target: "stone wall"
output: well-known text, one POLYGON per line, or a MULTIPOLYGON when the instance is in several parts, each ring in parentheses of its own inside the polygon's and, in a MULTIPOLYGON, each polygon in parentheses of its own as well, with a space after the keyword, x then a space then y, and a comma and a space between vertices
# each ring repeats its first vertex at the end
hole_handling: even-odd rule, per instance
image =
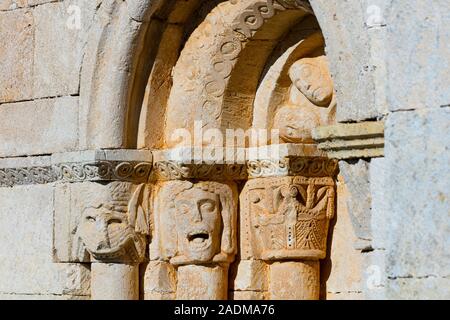
MULTIPOLYGON (((151 131, 163 121, 155 121, 151 115, 166 116, 153 106, 167 105, 172 83, 159 81, 157 77, 169 78, 188 34, 203 21, 202 11, 189 20, 197 1, 156 1, 134 0, 121 1, 65 0, 0 0, 0 185, 0 259, 0 299, 88 299, 91 295, 91 261, 79 261, 55 256, 55 233, 55 220, 70 202, 60 188, 80 189, 101 188, 103 184, 124 178, 99 175, 85 179, 58 179, 52 172, 42 179, 41 171, 25 183, 1 184, 2 170, 18 168, 54 168, 63 163, 88 163, 100 168, 99 161, 110 161, 112 167, 131 160, 135 164, 151 160, 148 155, 98 153, 98 149, 145 149, 163 146, 164 130, 151 131), (90 154, 66 154, 83 150, 90 154), (143 94, 148 80, 147 99, 143 94), (155 134, 157 142, 148 142, 155 134)), ((340 172, 337 181, 337 215, 330 225, 327 259, 321 262, 321 299, 366 299, 389 298, 414 299, 450 297, 449 287, 449 155, 450 91, 447 87, 450 71, 450 3, 445 0, 432 1, 352 0, 347 1, 311 0, 311 6, 325 41, 325 51, 334 85, 337 105, 336 121, 341 124, 384 122, 384 146, 373 151, 374 142, 359 142, 363 147, 340 146, 334 157, 338 159, 340 172)), ((229 284, 230 297, 263 298, 268 286, 261 284, 261 290, 254 290, 252 281, 245 278, 253 268, 244 264, 235 283, 229 284)), ((153 273, 140 273, 151 283, 142 296, 152 296, 156 276, 163 283, 168 276, 160 262, 153 273)), ((276 21, 262 35, 273 40, 278 29, 276 21)), ((175 122, 183 114, 174 103, 172 116, 175 122)), ((162 283, 158 288, 169 287, 168 292, 156 293, 170 296, 175 289, 162 283)), ((251 87, 252 80, 244 76, 235 78, 251 87)), ((127 182, 140 183, 139 178, 127 176, 127 182)), ((205 11, 224 1, 212 1, 205 11)), ((265 55, 262 46, 254 61, 265 55)), ((325 135, 320 138, 333 143, 333 137, 325 135)), ((248 69, 238 64, 242 74, 248 69)), ((185 277, 193 276, 187 267, 185 277)), ((309 25, 297 33, 312 29, 309 25)), ((14 181, 23 181, 18 173, 14 181)))

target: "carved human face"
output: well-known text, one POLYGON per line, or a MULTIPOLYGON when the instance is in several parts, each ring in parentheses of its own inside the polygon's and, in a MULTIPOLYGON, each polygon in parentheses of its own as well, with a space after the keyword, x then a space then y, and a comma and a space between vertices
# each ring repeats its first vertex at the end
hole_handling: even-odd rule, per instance
POLYGON ((297 108, 293 108, 285 105, 284 107, 280 108, 275 115, 274 122, 274 128, 279 130, 280 136, 283 141, 294 143, 306 143, 304 144, 314 143, 312 136, 312 130, 320 125, 320 119, 314 112, 303 112, 297 108))
POLYGON ((222 225, 221 216, 221 206, 219 197, 217 194, 197 188, 192 188, 180 194, 176 199, 176 217, 178 240, 178 248, 180 252, 185 258, 194 262, 206 262, 211 260, 220 250, 221 243, 220 238, 222 225))
POLYGON ((133 241, 133 230, 129 225, 127 217, 126 209, 120 206, 119 207, 111 204, 102 204, 98 206, 86 208, 82 215, 82 219, 79 226, 81 238, 87 249, 95 258, 100 259, 103 257, 113 258, 124 254, 127 248, 133 241))
POLYGON ((293 64, 289 71, 289 75, 295 87, 307 97, 314 105, 327 107, 330 103, 333 95, 333 88, 331 76, 328 70, 327 63, 324 56, 320 57, 312 58, 305 58, 298 61, 293 64))

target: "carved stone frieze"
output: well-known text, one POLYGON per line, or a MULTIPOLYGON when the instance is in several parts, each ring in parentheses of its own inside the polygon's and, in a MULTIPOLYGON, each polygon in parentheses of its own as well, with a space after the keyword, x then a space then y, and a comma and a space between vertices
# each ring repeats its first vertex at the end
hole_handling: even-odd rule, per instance
POLYGON ((209 164, 205 163, 199 164, 189 164, 173 161, 161 161, 154 164, 154 170, 156 178, 160 180, 183 180, 188 179, 211 180, 243 180, 247 178, 246 166, 242 164, 209 164))
POLYGON ((67 163, 55 165, 53 167, 58 180, 64 182, 97 181, 122 181, 147 182, 149 178, 152 167, 152 162, 120 161, 97 161, 99 162, 83 163, 67 163))
POLYGON ((51 183, 57 181, 57 176, 52 167, 50 165, 45 167, 39 167, 17 168, 0 168, 0 187, 12 187, 16 185, 41 184, 51 183))
POLYGON ((144 183, 148 181, 152 170, 152 155, 150 151, 128 150, 92 150, 88 151, 56 154, 41 161, 45 164, 35 164, 40 161, 40 157, 26 159, 16 158, 7 160, 4 168, 1 167, 3 163, 0 163, 0 187, 12 187, 16 185, 43 184, 57 182, 112 181, 125 181, 139 183, 144 183))
POLYGON ((335 210, 335 183, 333 178, 328 177, 312 178, 298 176, 294 177, 265 178, 248 181, 241 195, 241 243, 243 256, 266 260, 321 259, 325 257, 329 221, 333 218, 335 210))
POLYGON ((283 176, 294 176, 298 175, 310 177, 323 177, 336 176, 338 169, 338 162, 332 159, 317 157, 294 157, 287 157, 280 160, 252 160, 247 163, 249 178, 256 178, 270 177, 283 176))

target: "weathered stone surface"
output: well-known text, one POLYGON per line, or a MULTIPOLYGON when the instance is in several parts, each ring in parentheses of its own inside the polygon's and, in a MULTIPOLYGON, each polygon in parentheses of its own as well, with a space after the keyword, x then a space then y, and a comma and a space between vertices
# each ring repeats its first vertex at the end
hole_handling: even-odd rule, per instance
MULTIPOLYGON (((28 99, 32 96, 33 84, 31 80, 33 72, 33 35, 34 37, 33 17, 31 12, 27 10, 17 10, 9 12, 0 12, 0 43, 2 43, 0 50, 0 55, 2 62, 0 66, 0 103, 9 102, 28 99)), ((1 1, 0 6, 6 6, 5 1, 1 1)))
POLYGON ((99 300, 139 300, 139 268, 137 265, 119 264, 93 263, 91 266, 91 291, 92 299, 99 300))
POLYGON ((42 295, 89 295, 89 269, 83 265, 75 264, 53 264, 52 259, 52 248, 53 190, 52 186, 42 186, 22 187, 18 186, 14 188, 0 188, 0 202, 2 206, 0 210, 0 217, 2 229, 0 236, 1 247, 9 249, 0 251, 0 258, 2 262, 0 266, 0 273, 4 279, 0 283, 0 292, 5 294, 42 295))
POLYGON ((448 300, 450 297, 450 279, 447 277, 443 278, 430 276, 431 277, 419 278, 405 278, 389 279, 387 282, 387 292, 386 299, 407 300, 414 300, 412 299, 421 300, 425 299, 436 300, 448 300))
POLYGON ((450 30, 444 26, 450 24, 450 3, 445 0, 439 0, 431 2, 425 2, 418 0, 412 1, 402 1, 394 5, 388 6, 385 15, 389 27, 386 42, 386 55, 389 109, 393 111, 398 110, 406 110, 422 108, 437 108, 450 105, 450 92, 442 84, 450 82, 450 48, 448 44, 450 40, 450 30))
MULTIPOLYGON (((390 181, 385 186, 389 228, 384 228, 384 234, 387 252, 388 277, 448 277, 450 258, 448 250, 450 246, 449 192, 450 188, 449 181, 450 171, 448 163, 448 152, 450 148, 449 131, 450 111, 449 107, 433 110, 425 110, 394 113, 388 117, 386 125, 386 171, 390 181)), ((434 281, 427 284, 436 284, 436 290, 441 291, 439 281, 434 281)), ((392 293, 401 296, 402 292, 392 293)), ((422 297, 427 297, 427 290, 422 297)), ((391 290, 401 289, 397 286, 391 290)), ((404 297, 408 296, 405 292, 404 297)))
POLYGON ((247 291, 234 291, 230 292, 229 297, 232 300, 266 300, 267 292, 247 291))
POLYGON ((390 227, 388 222, 392 219, 390 211, 387 209, 390 204, 386 201, 387 195, 387 186, 390 182, 389 177, 390 173, 388 171, 386 158, 379 158, 375 159, 371 159, 369 167, 370 193, 372 201, 371 204, 371 222, 370 222, 372 238, 372 247, 375 249, 385 249, 388 244, 388 238, 384 236, 386 232, 390 227))
POLYGON ((78 146, 78 98, 74 97, 64 97, 62 98, 48 99, 2 105, 0 109, 0 126, 2 129, 0 132, 0 157, 29 155, 38 154, 48 154, 54 152, 72 151, 78 146))
POLYGON ((339 122, 358 121, 376 117, 379 113, 375 104, 374 72, 376 68, 371 60, 370 41, 366 31, 366 12, 367 6, 350 1, 340 1, 314 0, 311 4, 322 28, 327 46, 327 55, 330 62, 330 68, 336 88, 338 106, 336 115, 339 122))
POLYGON ((28 0, 0 0, 0 10, 13 10, 19 8, 21 8, 27 5, 28 0))
POLYGON ((150 261, 146 268, 144 279, 144 290, 145 300, 173 300, 175 297, 176 289, 176 285, 177 281, 175 268, 170 264, 166 262, 160 261, 150 261))
POLYGON ((228 283, 228 272, 227 267, 217 266, 212 267, 208 266, 190 265, 178 267, 178 277, 176 299, 179 300, 223 300, 227 299, 228 283))
POLYGON ((365 160, 360 160, 356 162, 339 161, 340 171, 349 194, 346 198, 348 210, 355 234, 359 238, 359 243, 354 243, 358 249, 363 249, 369 245, 372 238, 370 225, 371 221, 371 197, 369 179, 369 163, 365 160))
POLYGON ((35 26, 34 65, 34 73, 33 77, 34 89, 34 97, 48 97, 77 94, 79 91, 80 72, 83 55, 83 50, 86 40, 93 13, 95 9, 95 1, 81 0, 71 0, 63 2, 51 3, 43 5, 37 6, 33 11, 35 26), (56 30, 50 33, 49 30, 56 30))
POLYGON ((294 262, 275 262, 270 265, 270 273, 269 296, 271 300, 317 300, 319 297, 319 280, 320 274, 318 261, 296 261, 294 262))
POLYGON ((316 128, 313 132, 313 138, 319 143, 318 148, 328 154, 328 157, 338 159, 350 159, 382 157, 384 154, 384 122, 361 122, 363 123, 345 124, 341 124, 316 128))
POLYGON ((362 291, 363 256, 360 251, 355 249, 355 244, 359 242, 349 209, 348 205, 352 198, 347 186, 341 176, 339 176, 337 186, 337 212, 336 219, 333 221, 330 236, 332 240, 329 256, 321 264, 321 269, 322 285, 328 299, 330 295, 339 298, 337 294, 362 291))
POLYGON ((232 273, 231 278, 230 288, 236 291, 263 291, 267 290, 267 265, 263 261, 257 260, 241 260, 235 268, 232 273))

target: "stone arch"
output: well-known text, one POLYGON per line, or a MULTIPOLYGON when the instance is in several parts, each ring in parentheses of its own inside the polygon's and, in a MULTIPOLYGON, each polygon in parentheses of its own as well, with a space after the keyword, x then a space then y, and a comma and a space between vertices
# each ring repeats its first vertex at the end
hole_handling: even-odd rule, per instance
MULTIPOLYGON (((154 136, 155 130, 163 132, 166 114, 165 106, 156 106, 150 110, 141 110, 147 82, 157 63, 160 47, 171 46, 176 56, 183 46, 189 26, 180 31, 179 39, 174 42, 168 35, 170 26, 184 26, 200 8, 203 1, 195 0, 184 1, 140 0, 129 0, 125 1, 109 0, 101 3, 97 11, 93 26, 91 27, 82 66, 80 96, 80 145, 82 149, 107 148, 158 148, 164 146, 164 137, 160 137, 156 143, 146 136, 154 136), (161 118, 154 117, 156 111, 161 113, 161 118), (148 120, 152 117, 158 119, 156 123, 148 120), (152 132, 151 127, 157 128, 152 132)), ((341 60, 341 56, 351 54, 351 48, 357 48, 358 52, 367 49, 367 39, 349 39, 349 43, 340 43, 333 40, 333 34, 339 31, 340 37, 345 37, 345 30, 334 21, 332 13, 337 11, 319 0, 308 1, 277 1, 285 6, 280 16, 300 14, 303 10, 316 18, 328 45, 326 49, 327 55, 331 55, 330 67, 337 90, 337 101, 342 100, 350 94, 344 82, 358 83, 360 75, 356 73, 343 75, 339 63, 350 64, 341 60)), ((238 98, 226 91, 223 96, 228 98, 221 101, 224 106, 232 105, 238 98)), ((263 24, 269 29, 280 22, 273 18, 268 20, 263 24)), ((227 88, 231 88, 234 82, 239 83, 239 78, 233 79, 230 75, 227 88)), ((173 66, 168 66, 162 74, 167 78, 173 66)), ((147 87, 155 93, 159 84, 147 87)), ((253 1, 246 7, 251 9, 258 1, 253 1)), ((213 0, 212 5, 228 1, 213 0)), ((285 21, 281 21, 284 30, 288 29, 285 21)), ((239 6, 240 1, 229 1, 234 4, 239 6)), ((255 74, 262 73, 261 65, 255 74)), ((238 23, 239 15, 236 15, 234 23, 238 23)), ((240 63, 236 62, 234 67, 238 70, 240 63)), ((251 118, 245 120, 247 124, 251 123, 251 118)), ((251 82, 254 89, 256 79, 251 82)), ((337 118, 342 119, 345 115, 337 118)), ((221 125, 226 126, 227 122, 221 125)))
POLYGON ((211 11, 205 20, 192 34, 188 40, 173 71, 173 85, 168 103, 166 144, 171 146, 170 135, 178 128, 188 128, 192 130, 194 120, 202 121, 204 128, 224 129, 229 128, 249 128, 251 124, 253 97, 266 61, 280 38, 299 21, 313 13, 307 1, 231 1, 222 3, 211 11))
POLYGON ((174 2, 158 0, 128 0, 124 1, 108 0, 100 4, 90 31, 82 66, 80 96, 80 145, 82 149, 109 148, 135 148, 140 109, 144 90, 155 52, 155 46, 148 45, 157 43, 162 24, 156 17, 174 2))

